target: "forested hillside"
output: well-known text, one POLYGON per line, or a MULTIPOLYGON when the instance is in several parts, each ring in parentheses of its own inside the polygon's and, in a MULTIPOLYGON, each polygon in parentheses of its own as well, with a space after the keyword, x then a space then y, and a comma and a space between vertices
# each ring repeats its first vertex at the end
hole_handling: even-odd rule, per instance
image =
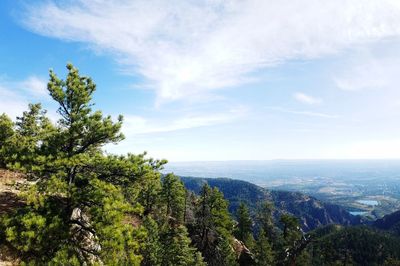
POLYGON ((297 217, 299 219, 301 226, 304 231, 309 231, 321 226, 331 224, 352 225, 356 225, 361 223, 360 217, 352 215, 338 205, 330 204, 322 202, 312 197, 297 192, 279 191, 265 189, 249 182, 224 178, 202 178, 180 177, 188 189, 198 194, 204 184, 208 184, 212 187, 217 187, 224 195, 229 202, 229 211, 234 214, 241 202, 246 203, 253 215, 259 205, 266 201, 274 203, 274 217, 278 220, 281 215, 287 213, 297 217))
POLYGON ((399 236, 400 236, 400 210, 398 211, 393 213, 385 216, 380 219, 377 220, 373 223, 374 227, 385 230, 387 230, 399 236))
POLYGON ((18 265, 180 265, 338 265, 351 263, 357 265, 395 265, 400 257, 398 250, 400 243, 398 238, 387 233, 363 227, 330 227, 304 233, 300 226, 308 230, 327 223, 351 224, 355 222, 337 207, 331 207, 303 194, 271 191, 264 190, 249 183, 226 180, 207 180, 183 179, 190 190, 186 189, 181 179, 173 174, 162 175, 160 171, 167 162, 150 158, 146 153, 140 154, 114 155, 103 152, 102 147, 107 144, 117 143, 125 138, 121 132, 123 117, 113 118, 93 109, 92 97, 97 87, 90 78, 80 75, 78 69, 68 63, 66 79, 61 79, 51 70, 47 89, 50 95, 57 104, 60 118, 57 122, 50 120, 40 104, 30 104, 22 116, 13 120, 5 114, 0 114, 0 201, 0 262, 18 265))

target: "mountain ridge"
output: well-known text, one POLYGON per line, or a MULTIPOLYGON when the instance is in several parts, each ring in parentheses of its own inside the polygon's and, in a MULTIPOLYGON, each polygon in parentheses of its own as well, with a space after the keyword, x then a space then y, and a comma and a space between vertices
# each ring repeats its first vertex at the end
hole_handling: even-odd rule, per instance
POLYGON ((374 221, 373 226, 379 229, 391 231, 395 234, 399 236, 400 236, 400 210, 395 212, 394 212, 374 221))
POLYGON ((361 218, 357 216, 353 216, 347 211, 338 205, 323 202, 311 196, 298 192, 283 191, 266 189, 249 182, 241 180, 226 178, 212 178, 188 177, 180 176, 181 179, 187 189, 192 191, 198 195, 202 186, 206 183, 212 187, 217 187, 223 193, 225 198, 229 201, 229 210, 233 215, 241 202, 245 202, 254 214, 257 205, 264 201, 271 201, 275 207, 274 217, 277 218, 286 212, 299 218, 303 231, 309 231, 321 226, 330 224, 351 225, 356 225, 361 224, 361 218))

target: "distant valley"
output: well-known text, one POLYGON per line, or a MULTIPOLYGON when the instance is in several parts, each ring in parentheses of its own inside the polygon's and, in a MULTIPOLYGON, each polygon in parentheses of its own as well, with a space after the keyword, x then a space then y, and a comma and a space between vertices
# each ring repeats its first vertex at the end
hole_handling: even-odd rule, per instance
POLYGON ((214 162, 193 162, 169 163, 165 171, 184 176, 209 177, 226 177, 248 181, 263 187, 276 190, 299 192, 309 195, 328 203, 340 205, 354 215, 361 215, 367 219, 374 220, 400 209, 400 160, 274 160, 272 161, 236 161, 214 162))

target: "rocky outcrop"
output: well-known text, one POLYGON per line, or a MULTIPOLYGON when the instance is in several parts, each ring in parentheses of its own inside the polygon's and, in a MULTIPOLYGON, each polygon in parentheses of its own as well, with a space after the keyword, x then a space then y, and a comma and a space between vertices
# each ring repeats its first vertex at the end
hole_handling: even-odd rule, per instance
POLYGON ((101 247, 98 243, 98 239, 94 230, 91 226, 89 218, 80 208, 74 208, 70 220, 72 225, 70 229, 73 241, 76 247, 77 252, 80 256, 83 261, 88 261, 92 264, 99 265, 103 265, 103 264, 99 257, 99 252, 101 251, 101 247))
POLYGON ((238 240, 239 239, 234 238, 232 245, 232 247, 237 257, 240 264, 241 265, 254 265, 255 261, 254 256, 251 252, 242 241, 238 240))

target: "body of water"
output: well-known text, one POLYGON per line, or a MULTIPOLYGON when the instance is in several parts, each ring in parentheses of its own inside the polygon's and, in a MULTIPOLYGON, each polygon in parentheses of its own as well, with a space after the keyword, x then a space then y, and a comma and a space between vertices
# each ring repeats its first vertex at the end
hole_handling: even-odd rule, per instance
POLYGON ((361 216, 366 214, 369 212, 363 211, 350 211, 349 213, 352 215, 356 216, 359 215, 361 216))
POLYGON ((366 205, 371 206, 375 206, 379 204, 379 202, 375 200, 357 200, 356 202, 366 205))

